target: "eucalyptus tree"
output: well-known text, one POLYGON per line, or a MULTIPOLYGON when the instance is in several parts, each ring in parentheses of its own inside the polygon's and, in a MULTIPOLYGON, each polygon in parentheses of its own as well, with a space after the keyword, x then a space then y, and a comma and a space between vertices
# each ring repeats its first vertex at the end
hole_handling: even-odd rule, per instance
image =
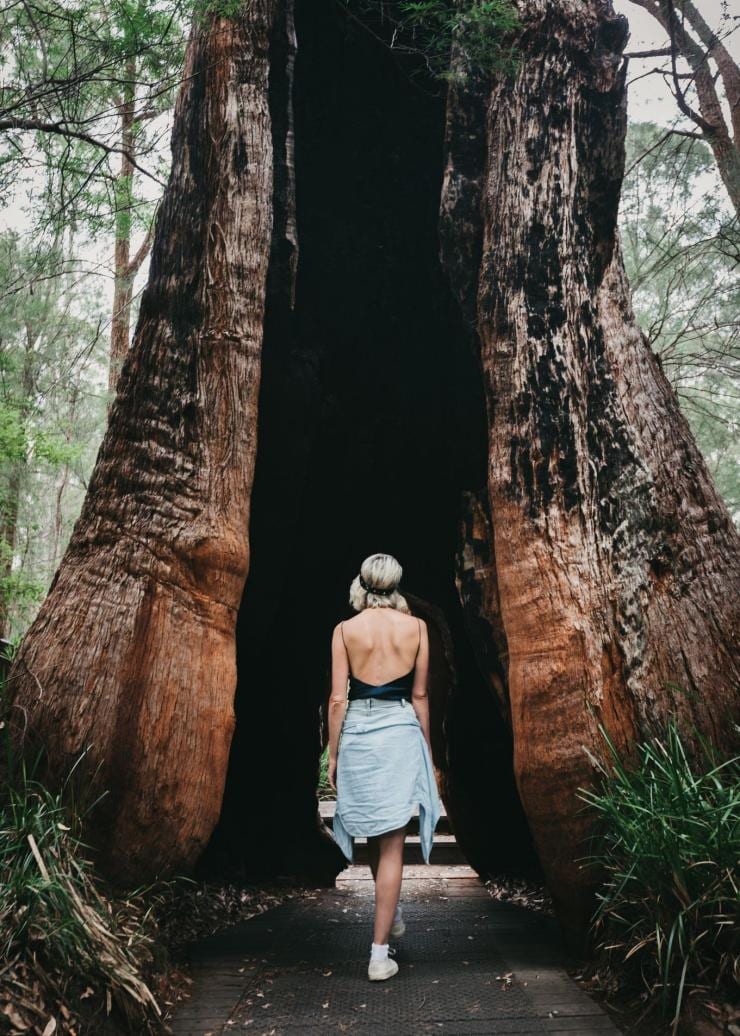
MULTIPOLYGON (((393 396, 394 382, 371 362, 383 345, 373 335, 372 354, 353 355, 368 320, 388 337, 402 316, 409 330, 425 316, 397 293, 391 308, 367 300, 361 275, 370 270, 386 296, 395 288, 384 272, 420 277, 439 258, 485 405, 485 422, 472 445, 487 458, 481 484, 474 475, 460 500, 459 588, 469 639, 510 731, 517 790, 561 920, 574 940, 583 937, 593 905, 595 877, 578 864, 591 826, 575 794, 594 779, 602 724, 621 752, 673 717, 690 744, 694 729, 724 747, 736 740, 740 539, 680 409, 678 399, 633 315, 617 231, 618 202, 624 172, 626 23, 605 0, 519 0, 505 46, 517 52, 513 66, 469 70, 464 38, 453 32, 449 84, 439 139, 394 137, 371 184, 361 176, 386 137, 369 135, 342 103, 345 86, 376 112, 374 91, 399 92, 389 120, 407 103, 410 133, 421 132, 411 97, 393 71, 367 83, 340 33, 329 68, 316 22, 331 31, 337 5, 298 0, 299 33, 291 0, 257 0, 199 13, 193 25, 174 121, 172 170, 157 220, 147 288, 82 512, 51 588, 15 659, 9 679, 15 736, 45 746, 48 778, 61 777, 84 749, 92 786, 107 790, 95 833, 103 866, 128 880, 196 864, 219 820, 235 723, 234 690, 245 704, 240 718, 261 778, 239 787, 238 821, 255 854, 264 837, 256 816, 267 781, 279 779, 274 740, 255 720, 269 705, 263 681, 235 656, 237 619, 270 629, 279 674, 273 718, 294 770, 318 735, 306 688, 322 684, 319 649, 293 656, 281 635, 301 585, 300 627, 328 619, 344 573, 332 560, 353 525, 387 520, 369 486, 392 470, 380 502, 414 476, 419 440, 407 432, 378 461, 372 413, 393 396), (402 164, 412 146, 443 156, 431 221, 418 206, 419 247, 427 250, 412 271, 385 248, 406 249, 387 212, 367 203, 370 187, 395 184, 408 204, 392 210, 399 220, 430 193, 423 166, 402 164), (349 417, 336 434, 323 421, 344 394, 349 417), (260 538, 254 537, 255 465, 262 463, 260 538), (306 100, 320 89, 333 101, 304 118, 306 100), (344 246, 356 220, 373 239, 369 258, 357 236, 344 246), (308 185, 322 194, 320 218, 304 207, 308 185), (345 493, 357 464, 366 465, 351 507, 345 493), (311 506, 314 523, 303 528, 292 514, 311 506), (355 175, 351 185, 333 177, 334 163, 355 175), (279 667, 285 658, 300 666, 300 680, 279 667), (332 354, 320 350, 328 332, 340 343, 332 354)), ((299 855, 338 870, 315 823, 314 771, 260 824, 299 855)), ((424 373, 414 363, 396 407, 383 413, 391 432, 417 397, 424 373)), ((455 828, 472 845, 483 814, 473 808, 455 828)), ((435 312, 443 288, 431 273, 421 307, 435 312)), ((407 543, 411 552, 437 518, 425 510, 407 543)), ((468 471, 463 440, 451 467, 468 471)), ((482 787, 476 794, 495 804, 497 787, 482 787)), ((440 435, 436 409, 424 434, 440 435)), ((444 478, 441 462, 424 486, 444 478)), ((438 362, 430 347, 421 366, 438 362)))

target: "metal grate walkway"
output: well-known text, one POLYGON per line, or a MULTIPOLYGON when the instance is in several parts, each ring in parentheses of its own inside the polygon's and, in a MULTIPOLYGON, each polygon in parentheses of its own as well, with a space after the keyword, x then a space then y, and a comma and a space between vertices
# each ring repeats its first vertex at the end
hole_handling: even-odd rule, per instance
POLYGON ((353 867, 342 873, 336 889, 317 889, 312 898, 295 899, 199 944, 192 950, 195 981, 192 999, 180 1007, 172 1025, 175 1036, 202 1036, 245 1031, 255 1036, 294 1036, 324 1033, 355 1033, 359 1036, 419 1036, 423 1034, 557 1034, 561 1036, 602 1036, 619 1032, 599 1005, 574 983, 563 968, 566 961, 555 922, 519 907, 495 902, 467 867, 406 867, 402 896, 407 932, 396 944, 400 973, 385 982, 369 983, 367 965, 372 934, 373 885, 367 868, 353 867))

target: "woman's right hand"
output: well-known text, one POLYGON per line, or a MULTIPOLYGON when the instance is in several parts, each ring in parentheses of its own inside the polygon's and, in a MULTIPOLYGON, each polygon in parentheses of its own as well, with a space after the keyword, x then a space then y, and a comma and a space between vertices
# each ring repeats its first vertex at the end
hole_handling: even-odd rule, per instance
POLYGON ((336 776, 337 762, 336 757, 331 757, 330 755, 328 762, 328 780, 331 787, 336 791, 336 776))

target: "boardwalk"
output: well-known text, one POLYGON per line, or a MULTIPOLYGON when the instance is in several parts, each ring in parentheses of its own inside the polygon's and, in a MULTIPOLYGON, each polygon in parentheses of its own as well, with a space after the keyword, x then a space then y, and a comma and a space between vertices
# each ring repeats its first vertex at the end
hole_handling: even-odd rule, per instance
POLYGON ((386 982, 369 983, 366 970, 371 934, 373 885, 367 867, 352 867, 341 875, 336 889, 318 889, 313 897, 292 900, 196 946, 193 951, 194 987, 192 999, 181 1006, 172 1025, 176 1036, 247 1032, 256 1036, 294 1036, 327 1033, 355 1033, 359 1036, 419 1036, 423 1034, 557 1034, 561 1036, 616 1036, 618 1031, 599 1006, 571 980, 563 968, 566 961, 554 922, 520 907, 495 902, 467 867, 406 867, 402 896, 407 932, 396 944, 400 973, 386 982))

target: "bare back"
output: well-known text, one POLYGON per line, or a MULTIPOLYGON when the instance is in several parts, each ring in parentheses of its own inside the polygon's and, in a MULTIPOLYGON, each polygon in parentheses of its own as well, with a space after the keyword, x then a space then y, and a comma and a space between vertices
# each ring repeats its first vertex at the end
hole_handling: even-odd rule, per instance
POLYGON ((414 668, 420 641, 420 623, 415 617, 391 608, 371 608, 344 622, 341 626, 352 675, 367 683, 380 685, 406 674, 414 668))

